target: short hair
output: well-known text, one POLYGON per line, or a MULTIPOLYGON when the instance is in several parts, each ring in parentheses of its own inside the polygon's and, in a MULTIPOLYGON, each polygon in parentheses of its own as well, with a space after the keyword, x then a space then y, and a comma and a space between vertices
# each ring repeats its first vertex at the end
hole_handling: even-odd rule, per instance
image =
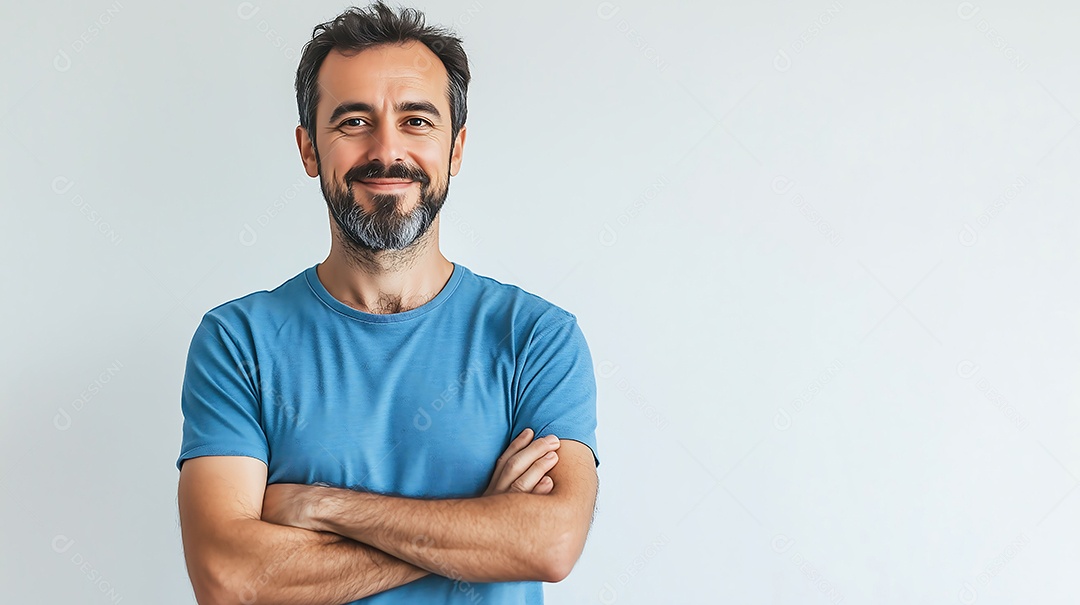
POLYGON ((305 44, 298 66, 295 84, 300 123, 315 144, 316 111, 320 97, 317 78, 320 67, 331 50, 358 52, 371 47, 387 44, 400 44, 416 40, 426 45, 442 62, 448 74, 447 96, 449 101, 451 118, 451 148, 467 118, 467 92, 470 76, 467 56, 462 47, 462 40, 447 28, 426 25, 424 13, 412 8, 404 8, 397 12, 379 0, 362 9, 354 6, 348 8, 333 20, 315 26, 311 40, 305 44))

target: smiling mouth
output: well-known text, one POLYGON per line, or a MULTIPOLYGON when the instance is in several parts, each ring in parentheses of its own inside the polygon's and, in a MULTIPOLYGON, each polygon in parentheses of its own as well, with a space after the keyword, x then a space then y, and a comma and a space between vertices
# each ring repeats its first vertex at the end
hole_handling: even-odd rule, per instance
POLYGON ((415 181, 392 179, 374 179, 368 180, 354 181, 373 191, 387 192, 388 191, 398 191, 407 189, 413 185, 415 181))

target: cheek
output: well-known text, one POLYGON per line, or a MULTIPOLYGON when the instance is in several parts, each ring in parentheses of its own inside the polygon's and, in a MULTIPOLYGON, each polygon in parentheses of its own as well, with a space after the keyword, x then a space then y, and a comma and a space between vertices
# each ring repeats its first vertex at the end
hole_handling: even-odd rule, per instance
POLYGON ((434 180, 438 180, 443 178, 443 174, 447 169, 450 159, 448 155, 439 150, 433 150, 429 153, 426 153, 422 155, 418 154, 416 158, 420 165, 429 176, 434 180))
POLYGON ((319 152, 323 158, 323 163, 328 162, 336 164, 343 162, 347 162, 363 156, 365 148, 363 137, 357 136, 347 136, 343 135, 331 138, 327 137, 328 139, 325 145, 320 145, 319 152))
POLYGON ((363 156, 355 146, 344 142, 335 144, 326 154, 322 156, 322 165, 330 175, 331 174, 334 180, 342 180, 347 172, 352 169, 365 163, 363 156))

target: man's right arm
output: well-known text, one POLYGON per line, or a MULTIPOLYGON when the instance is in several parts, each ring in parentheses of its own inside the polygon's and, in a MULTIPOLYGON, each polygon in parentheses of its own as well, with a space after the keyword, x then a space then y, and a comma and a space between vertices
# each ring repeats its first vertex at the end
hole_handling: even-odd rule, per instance
POLYGON ((181 470, 178 491, 178 501, 185 558, 197 601, 202 605, 261 604, 338 605, 391 589, 426 576, 428 572, 367 545, 333 534, 273 524, 260 520, 268 471, 261 460, 244 456, 205 456, 185 460, 181 470))
MULTIPOLYGON (((262 521, 268 468, 261 460, 246 456, 203 456, 185 460, 181 468, 178 495, 182 537, 189 576, 199 605, 254 604, 338 605, 388 590, 428 575, 427 571, 370 546, 330 532, 320 532, 262 521)), ((543 440, 533 440, 534 432, 527 427, 513 440, 497 461, 485 495, 514 492, 547 495, 555 488, 549 473, 559 458, 544 456, 560 447, 543 440)))

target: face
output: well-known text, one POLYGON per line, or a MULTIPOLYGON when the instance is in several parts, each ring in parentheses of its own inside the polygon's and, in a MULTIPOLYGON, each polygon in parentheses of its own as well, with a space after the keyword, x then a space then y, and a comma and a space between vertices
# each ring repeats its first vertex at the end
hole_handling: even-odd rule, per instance
POLYGON ((297 128, 297 140, 308 176, 319 176, 322 193, 346 244, 366 251, 399 250, 412 245, 426 232, 439 213, 448 192, 449 178, 459 172, 466 128, 461 129, 451 151, 451 125, 446 70, 436 55, 421 42, 413 41, 404 45, 382 45, 348 56, 332 50, 319 69, 318 81, 321 90, 312 140, 301 126, 297 128))

